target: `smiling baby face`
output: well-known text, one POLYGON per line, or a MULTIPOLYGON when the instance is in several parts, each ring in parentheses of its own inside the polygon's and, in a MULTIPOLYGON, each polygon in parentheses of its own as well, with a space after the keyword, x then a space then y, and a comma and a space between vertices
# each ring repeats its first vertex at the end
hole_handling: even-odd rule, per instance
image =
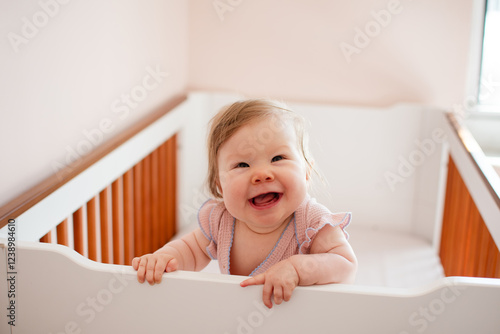
POLYGON ((219 189, 227 209, 235 218, 247 224, 249 228, 258 233, 266 233, 275 229, 288 220, 293 213, 305 198, 307 191, 307 183, 309 176, 309 168, 299 147, 299 143, 293 122, 289 120, 282 121, 280 126, 270 126, 277 115, 271 115, 246 124, 241 127, 228 139, 220 147, 217 157, 219 189))

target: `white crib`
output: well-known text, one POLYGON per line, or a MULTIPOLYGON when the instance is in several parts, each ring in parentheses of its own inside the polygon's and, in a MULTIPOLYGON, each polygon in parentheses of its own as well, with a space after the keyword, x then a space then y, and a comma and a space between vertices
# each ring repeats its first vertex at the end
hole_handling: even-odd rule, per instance
POLYGON ((195 93, 174 100, 123 136, 99 149, 84 161, 79 161, 51 180, 58 186, 51 190, 41 186, 0 210, 2 225, 0 244, 1 333, 163 333, 279 333, 283 332, 354 333, 499 333, 500 283, 498 279, 470 277, 445 277, 439 255, 444 195, 447 143, 435 143, 434 153, 402 180, 387 178, 387 171, 396 171, 403 155, 414 148, 414 138, 428 138, 436 128, 443 128, 441 114, 418 106, 402 106, 386 109, 334 108, 326 106, 299 104, 291 106, 300 112, 310 112, 313 153, 334 191, 328 193, 319 185, 313 190, 315 197, 336 211, 353 211, 353 224, 349 227, 350 241, 360 261, 356 284, 297 287, 291 301, 268 310, 261 302, 261 287, 240 288, 238 284, 244 277, 217 274, 213 263, 203 273, 183 272, 165 274, 162 284, 153 286, 137 283, 135 271, 128 265, 133 256, 154 250, 180 230, 179 234, 194 227, 197 207, 205 198, 199 190, 204 178, 204 128, 211 114, 222 105, 234 100, 234 95, 195 93), (364 150, 353 155, 347 141, 365 141, 364 150), (348 162, 323 158, 330 151, 341 157, 349 156, 348 162), (432 178, 436 181, 422 186, 422 178, 432 178), (325 117, 331 117, 331 125, 325 128, 325 117), (345 177, 346 173, 357 176, 357 180, 345 177), (183 166, 197 166, 194 170, 185 170, 183 166), (402 126, 391 132, 394 123, 402 126), (400 144, 392 145, 396 137, 400 144))

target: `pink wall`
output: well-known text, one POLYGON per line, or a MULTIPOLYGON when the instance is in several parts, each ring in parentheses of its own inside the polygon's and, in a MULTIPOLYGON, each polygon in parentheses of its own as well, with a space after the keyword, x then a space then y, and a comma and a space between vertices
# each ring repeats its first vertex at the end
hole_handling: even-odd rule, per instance
POLYGON ((461 101, 463 95, 469 39, 471 0, 456 2, 449 0, 408 0, 344 1, 322 0, 146 0, 142 2, 113 0, 103 2, 92 0, 81 2, 27 0, 20 3, 0 2, 1 41, 0 84, 0 152, 7 162, 0 165, 0 206, 55 172, 55 167, 73 158, 71 151, 85 150, 89 132, 99 128, 103 119, 111 119, 113 130, 103 134, 102 140, 89 146, 94 148, 134 122, 171 96, 190 89, 236 91, 251 96, 267 96, 294 101, 377 106, 384 106, 399 102, 415 102, 448 107, 461 101), (138 105, 125 111, 122 96, 138 91, 150 68, 166 74, 138 105), (373 28, 368 46, 356 38, 356 29, 373 28), (349 61, 340 49, 343 42, 358 48, 349 61), (25 39, 14 48, 8 37, 12 32, 25 39), (25 26, 37 19, 36 33, 25 26), (371 11, 379 13, 379 24, 371 11))
POLYGON ((0 166, 0 206, 59 170, 69 162, 81 157, 152 111, 158 105, 176 94, 185 92, 187 84, 188 38, 188 8, 186 0, 145 0, 141 2, 116 0, 98 1, 27 0, 22 2, 0 1, 0 35, 4 37, 0 43, 1 60, 0 65, 0 151, 2 162, 0 166))
POLYGON ((400 102, 410 102, 434 105, 448 108, 463 101, 466 74, 472 1, 432 0, 378 0, 374 1, 292 0, 212 0, 190 2, 190 32, 189 89, 233 91, 251 96, 268 96, 287 100, 370 106, 385 106, 400 102), (358 31, 367 29, 370 35, 365 39, 358 31), (341 46, 347 51, 343 54, 341 46))

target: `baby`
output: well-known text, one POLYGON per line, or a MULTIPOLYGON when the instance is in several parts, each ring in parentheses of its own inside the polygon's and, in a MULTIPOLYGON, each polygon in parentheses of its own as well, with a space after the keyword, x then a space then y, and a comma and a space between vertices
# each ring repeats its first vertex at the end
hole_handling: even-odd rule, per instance
POLYGON ((306 137, 302 118, 277 102, 265 100, 248 100, 234 103, 220 111, 212 120, 208 144, 209 162, 208 185, 213 198, 202 205, 198 214, 199 228, 178 240, 171 241, 154 253, 134 258, 132 264, 137 273, 139 282, 160 283, 163 273, 178 270, 198 271, 204 268, 211 259, 218 259, 221 273, 251 276, 239 284, 243 287, 254 285, 263 285, 263 302, 268 307, 290 300, 292 292, 296 286, 335 283, 350 283, 354 281, 357 261, 344 230, 351 220, 350 213, 333 213, 310 197, 307 192, 313 167, 306 145, 306 137))

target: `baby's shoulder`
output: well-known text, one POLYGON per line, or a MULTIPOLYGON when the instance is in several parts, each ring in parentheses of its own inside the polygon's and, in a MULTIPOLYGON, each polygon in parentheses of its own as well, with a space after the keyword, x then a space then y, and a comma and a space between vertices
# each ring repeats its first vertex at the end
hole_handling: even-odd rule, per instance
POLYGON ((228 225, 226 224, 220 224, 224 221, 230 221, 232 218, 226 208, 223 201, 212 199, 208 199, 200 208, 198 214, 198 223, 202 231, 206 237, 212 240, 217 240, 217 236, 221 225, 228 225))
POLYGON ((200 207, 198 213, 198 220, 205 218, 208 218, 213 213, 216 208, 217 210, 215 211, 219 211, 221 206, 225 209, 224 203, 221 201, 214 199, 207 199, 200 207))
POLYGON ((305 252, 310 246, 311 242, 319 231, 328 225, 334 227, 339 226, 344 233, 347 239, 348 235, 345 229, 350 223, 352 217, 350 212, 337 212, 333 213, 325 206, 319 203, 313 198, 308 198, 299 208, 296 213, 297 222, 296 227, 298 239, 300 246, 300 252, 305 252))
POLYGON ((295 211, 297 222, 307 228, 312 224, 318 223, 323 217, 328 216, 332 214, 330 210, 325 206, 317 202, 316 199, 308 196, 306 198, 296 211, 295 211))

